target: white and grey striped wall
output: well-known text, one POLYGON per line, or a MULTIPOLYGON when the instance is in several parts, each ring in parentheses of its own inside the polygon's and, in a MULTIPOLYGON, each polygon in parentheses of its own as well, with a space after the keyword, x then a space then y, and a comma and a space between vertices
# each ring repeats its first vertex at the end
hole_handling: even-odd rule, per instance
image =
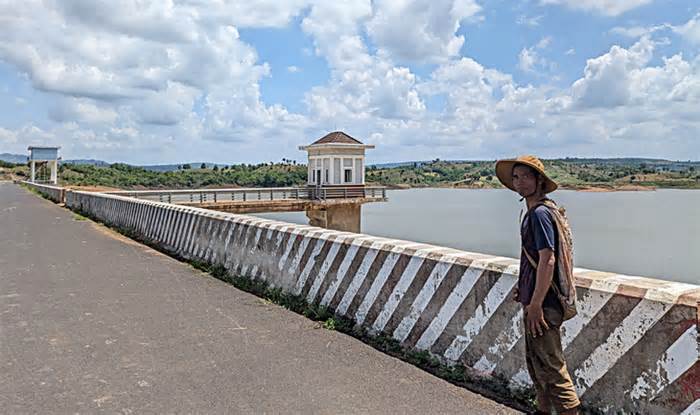
MULTIPOLYGON (((489 378, 505 379, 513 389, 532 387, 525 367, 522 309, 511 299, 517 282, 518 260, 474 253, 425 244, 330 230, 201 209, 95 193, 67 191, 66 205, 114 226, 128 229, 176 256, 224 266, 230 274, 263 281, 292 294, 303 295, 309 303, 326 305, 337 314, 347 317, 371 332, 392 336, 408 349, 426 350, 446 363, 464 365, 489 378)), ((582 269, 576 271, 580 314, 563 324, 563 343, 571 374, 584 405, 608 413, 629 412, 683 414, 700 413, 700 371, 698 337, 700 286, 582 269)))

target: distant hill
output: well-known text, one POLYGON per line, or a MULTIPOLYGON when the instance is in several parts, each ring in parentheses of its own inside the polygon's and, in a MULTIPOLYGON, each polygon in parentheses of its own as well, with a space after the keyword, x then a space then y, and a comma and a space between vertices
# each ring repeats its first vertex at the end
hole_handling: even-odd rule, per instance
POLYGON ((103 166, 108 166, 111 164, 101 160, 89 159, 74 159, 72 160, 62 160, 61 163, 66 164, 85 165, 103 166))
POLYGON ((26 163, 27 161, 27 155, 23 155, 7 153, 1 153, 0 156, 0 160, 3 161, 10 163, 26 163))
MULTIPOLYGON (((600 166, 637 166, 644 165, 649 168, 658 170, 663 169, 667 171, 680 171, 691 166, 700 169, 700 161, 693 161, 671 160, 648 158, 585 158, 567 157, 555 159, 546 159, 551 162, 563 162, 574 165, 594 164, 600 166)), ((419 160, 368 164, 367 167, 378 169, 388 169, 405 167, 416 168, 437 163, 448 165, 471 163, 495 162, 495 160, 446 160, 435 159, 431 160, 419 160)), ((188 163, 192 169, 199 169, 203 163, 209 169, 217 166, 220 168, 228 165, 215 163, 198 161, 178 164, 162 164, 137 166, 149 171, 160 172, 178 171, 179 167, 188 163)), ((91 165, 105 167, 113 164, 101 160, 91 159, 72 159, 68 160, 61 160, 61 164, 91 165)), ((0 161, 23 164, 27 162, 27 155, 7 153, 0 153, 0 161)))
MULTIPOLYGON (((60 162, 64 164, 88 165, 103 166, 108 166, 111 164, 101 160, 89 159, 73 159, 71 160, 61 160, 60 162)), ((0 156, 0 160, 10 163, 23 164, 27 163, 28 159, 27 155, 14 154, 8 153, 2 153, 0 156)))
POLYGON ((163 172, 174 171, 178 170, 179 164, 169 164, 165 165, 147 165, 139 166, 146 170, 150 171, 159 172, 163 172))
POLYGON ((433 160, 410 161, 400 162, 395 162, 383 163, 371 164, 367 167, 386 168, 391 168, 411 166, 416 165, 416 168, 426 164, 434 163, 438 161, 448 164, 455 164, 473 162, 480 161, 484 160, 443 160, 435 159, 433 160))
MULTIPOLYGON (((306 166, 302 164, 278 163, 239 164, 224 166, 198 162, 185 164, 186 168, 178 168, 179 164, 136 166, 120 163, 107 164, 98 160, 76 160, 75 164, 63 163, 59 179, 66 184, 144 189, 149 188, 184 188, 242 186, 255 187, 276 187, 306 184, 307 175, 306 166), (201 168, 204 163, 208 168, 201 168)), ((571 158, 543 160, 550 177, 558 182, 562 189, 574 189, 602 191, 609 190, 633 190, 663 188, 700 189, 700 161, 674 161, 644 158, 614 159, 571 158)), ((427 187, 502 188, 495 175, 494 160, 446 161, 436 159, 429 161, 416 161, 378 164, 367 166, 366 179, 368 184, 402 188, 427 187)), ((28 168, 23 161, 19 166, 2 166, 4 170, 11 169, 14 174, 26 176, 28 168)))

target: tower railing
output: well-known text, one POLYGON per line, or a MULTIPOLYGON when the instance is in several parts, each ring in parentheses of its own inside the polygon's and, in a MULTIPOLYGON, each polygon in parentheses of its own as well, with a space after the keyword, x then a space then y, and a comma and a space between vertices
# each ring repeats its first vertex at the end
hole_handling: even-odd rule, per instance
POLYGON ((237 202, 308 200, 348 199, 386 199, 386 188, 374 186, 337 187, 286 187, 252 188, 212 189, 145 190, 139 191, 114 191, 105 193, 131 197, 140 199, 179 204, 203 204, 237 202))

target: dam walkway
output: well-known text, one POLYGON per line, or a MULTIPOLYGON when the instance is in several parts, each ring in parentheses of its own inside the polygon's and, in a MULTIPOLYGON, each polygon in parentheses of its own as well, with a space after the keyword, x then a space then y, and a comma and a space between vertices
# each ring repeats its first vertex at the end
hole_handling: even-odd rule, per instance
POLYGON ((516 411, 446 382, 338 332, 321 329, 317 323, 237 289, 190 267, 78 216, 11 183, 0 183, 0 408, 7 413, 332 413, 443 413, 508 414, 516 411))

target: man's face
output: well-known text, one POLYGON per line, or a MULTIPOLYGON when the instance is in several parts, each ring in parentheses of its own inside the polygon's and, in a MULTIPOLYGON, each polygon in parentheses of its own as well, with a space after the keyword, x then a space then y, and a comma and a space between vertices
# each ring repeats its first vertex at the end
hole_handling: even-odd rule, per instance
POLYGON ((524 197, 532 195, 537 190, 537 178, 534 173, 529 167, 522 165, 516 165, 513 170, 512 175, 514 187, 519 194, 524 197))

